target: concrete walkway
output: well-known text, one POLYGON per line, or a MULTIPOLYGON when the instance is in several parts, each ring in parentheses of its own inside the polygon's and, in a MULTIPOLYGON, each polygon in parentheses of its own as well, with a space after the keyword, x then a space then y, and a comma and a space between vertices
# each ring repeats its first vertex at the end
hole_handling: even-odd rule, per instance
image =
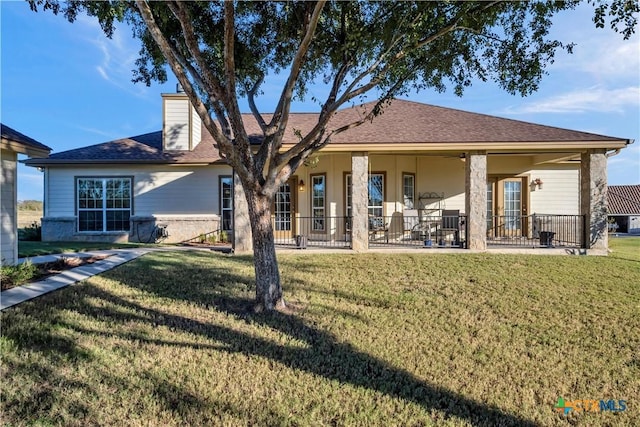
MULTIPOLYGON (((0 295, 0 311, 18 304, 89 278, 144 255, 152 250, 151 248, 131 248, 133 249, 110 250, 74 253, 69 253, 32 257, 28 259, 35 264, 53 262, 62 258, 69 258, 73 257, 88 258, 95 256, 109 256, 106 259, 89 264, 73 268, 48 277, 40 281, 2 291, 0 295)), ((19 259, 18 264, 27 260, 19 259)))

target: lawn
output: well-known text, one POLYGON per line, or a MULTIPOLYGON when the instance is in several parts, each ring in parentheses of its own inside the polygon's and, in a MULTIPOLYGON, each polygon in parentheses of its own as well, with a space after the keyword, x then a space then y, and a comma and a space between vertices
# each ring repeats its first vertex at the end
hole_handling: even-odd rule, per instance
POLYGON ((640 237, 609 237, 609 244, 610 252, 609 256, 634 261, 640 261, 640 237))
POLYGON ((290 254, 280 256, 282 275, 291 313, 253 314, 247 310, 253 296, 251 258, 200 252, 182 253, 155 252, 70 288, 2 312, 2 421, 14 425, 381 425, 533 425, 633 426, 640 420, 640 262, 620 257, 571 257, 471 254, 412 255, 290 254), (627 411, 563 415, 553 409, 560 396, 566 400, 587 399, 627 400, 627 411))

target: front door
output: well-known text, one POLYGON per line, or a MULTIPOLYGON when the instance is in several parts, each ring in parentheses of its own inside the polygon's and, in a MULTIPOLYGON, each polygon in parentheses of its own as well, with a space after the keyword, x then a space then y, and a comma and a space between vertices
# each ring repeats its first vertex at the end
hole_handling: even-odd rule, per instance
POLYGON ((527 219, 528 211, 528 182, 527 178, 516 178, 490 177, 487 186, 487 232, 489 237, 517 237, 526 236, 528 231, 528 223, 527 219))
POLYGON ((292 176, 285 184, 281 185, 274 198, 274 204, 272 208, 274 224, 273 223, 275 239, 284 239, 291 238, 296 234, 295 225, 295 215, 297 203, 297 178, 292 176))

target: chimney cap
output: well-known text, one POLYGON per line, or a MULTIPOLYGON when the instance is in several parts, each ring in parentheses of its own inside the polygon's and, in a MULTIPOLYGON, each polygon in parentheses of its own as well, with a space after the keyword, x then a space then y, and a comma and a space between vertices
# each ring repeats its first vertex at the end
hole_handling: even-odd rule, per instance
POLYGON ((181 84, 178 82, 176 85, 176 93, 184 93, 184 90, 181 84))

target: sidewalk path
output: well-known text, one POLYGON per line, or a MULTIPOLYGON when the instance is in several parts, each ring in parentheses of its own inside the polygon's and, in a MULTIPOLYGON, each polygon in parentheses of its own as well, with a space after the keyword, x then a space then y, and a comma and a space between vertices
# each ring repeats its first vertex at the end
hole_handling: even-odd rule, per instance
MULTIPOLYGON (((2 291, 0 295, 0 311, 12 306, 86 279, 137 258, 151 251, 151 248, 135 248, 131 249, 59 254, 34 257, 28 258, 34 263, 42 263, 51 262, 64 257, 79 257, 84 258, 109 255, 106 259, 64 271, 61 273, 50 276, 40 281, 2 291)), ((19 264, 26 259, 19 259, 19 264)))

